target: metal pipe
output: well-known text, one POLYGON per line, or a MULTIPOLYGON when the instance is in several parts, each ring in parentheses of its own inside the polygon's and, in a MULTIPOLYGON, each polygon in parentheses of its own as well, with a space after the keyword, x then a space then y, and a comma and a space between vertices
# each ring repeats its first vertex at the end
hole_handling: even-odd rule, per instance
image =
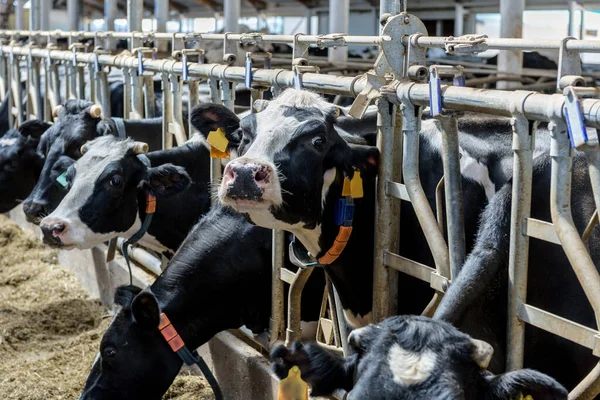
POLYGON ((597 147, 588 147, 584 150, 587 157, 588 161, 589 174, 596 207, 597 210, 600 210, 600 154, 597 147))
MULTIPOLYGON (((349 26, 350 0, 329 0, 329 33, 347 33, 349 26)), ((334 64, 338 62, 347 62, 348 58, 348 47, 333 47, 328 49, 328 61, 334 64)))
POLYGON ((574 38, 581 39, 582 38, 580 28, 583 16, 583 11, 578 1, 576 0, 569 0, 569 23, 568 28, 569 36, 574 38))
POLYGON ((30 30, 40 30, 40 25, 41 25, 40 21, 41 7, 40 0, 30 0, 29 19, 29 26, 30 30))
MULTIPOLYGON (((144 7, 143 0, 127 0, 127 18, 128 28, 129 32, 133 32, 142 31, 142 23, 144 7)), ((141 47, 142 39, 130 35, 129 45, 131 50, 135 48, 141 47)))
MULTIPOLYGON (((166 25, 169 18, 169 0, 154 0, 154 14, 156 21, 156 29, 153 30, 159 32, 166 32, 166 25)), ((162 41, 157 43, 157 47, 159 51, 167 51, 167 43, 162 41)))
POLYGON ((456 2, 458 3, 455 3, 455 16, 454 23, 455 21, 454 30, 454 36, 457 37, 464 35, 464 26, 465 12, 464 5, 460 3, 456 2))
POLYGON ((404 12, 406 12, 407 8, 407 0, 380 0, 380 15, 387 13, 394 15, 404 12))
MULTIPOLYGON (((288 296, 288 317, 286 333, 285 345, 290 346, 293 342, 301 337, 301 304, 302 292, 307 281, 315 267, 309 267, 298 271, 295 275, 289 289, 288 296)), ((283 249, 281 249, 284 254, 283 249)))
MULTIPOLYGON (((169 124, 173 111, 173 107, 172 102, 173 102, 171 90, 170 89, 169 74, 163 71, 162 76, 162 85, 161 85, 163 93, 163 106, 162 110, 163 120, 163 127, 162 131, 163 135, 163 149, 169 149, 173 147, 173 136, 169 130, 169 124)), ((214 199, 214 196, 210 197, 214 199)), ((211 161, 213 160, 211 157, 211 161)))
POLYGON ((569 394, 568 400, 591 400, 595 398, 600 392, 600 363, 598 363, 593 369, 569 394))
POLYGON ((403 118, 403 175, 404 181, 409 197, 434 259, 438 273, 446 278, 450 278, 450 265, 448 248, 443 235, 438 226, 435 218, 421 184, 419 173, 419 144, 420 118, 417 117, 415 106, 408 102, 404 102, 402 106, 403 118))
MULTIPOLYGON (((162 273, 161 264, 161 260, 158 259, 145 250, 137 246, 134 246, 129 249, 129 257, 138 263, 157 276, 162 273)), ((117 240, 117 247, 121 249, 125 240, 124 238, 118 237, 117 240)))
MULTIPOLYGON (((117 17, 117 0, 104 0, 104 30, 108 32, 114 31, 114 22, 117 17)), ((105 44, 104 44, 106 48, 111 50, 114 49, 114 41, 111 36, 106 36, 105 44)))
MULTIPOLYGON (((500 0, 501 26, 501 31, 500 36, 504 38, 521 38, 523 31, 523 14, 525 7, 525 0, 500 0)), ((522 69, 523 57, 522 52, 518 50, 512 50, 510 51, 500 52, 498 56, 498 69, 499 73, 509 73, 520 74, 522 69)), ((503 82, 501 80, 497 85, 497 89, 506 89, 515 85, 513 83, 503 82)))
POLYGON ((312 35, 312 20, 313 12, 311 8, 307 8, 306 11, 306 34, 310 35, 311 33, 312 35))
POLYGON ((440 115, 435 118, 440 124, 442 140, 442 158, 444 173, 444 178, 445 198, 447 222, 451 279, 454 279, 458 274, 464 262, 466 256, 465 241, 464 211, 460 159, 458 131, 458 121, 455 115, 440 115))
POLYGON ((272 230, 272 303, 270 325, 270 343, 272 344, 284 338, 285 325, 284 308, 284 283, 281 279, 281 271, 285 262, 285 233, 281 230, 272 230))
POLYGON ((475 34, 476 32, 476 20, 477 14, 472 10, 471 10, 466 13, 465 18, 464 34, 475 34))
POLYGON ((439 18, 436 22, 435 32, 436 36, 442 36, 443 34, 443 27, 444 21, 440 19, 439 18))
POLYGON ((25 2, 25 0, 18 0, 14 3, 15 7, 15 26, 16 30, 20 31, 25 29, 25 25, 24 10, 23 6, 25 2))
POLYGON ((561 120, 555 120, 548 125, 551 132, 551 149, 550 154, 552 158, 551 189, 551 215, 554 228, 572 267, 596 316, 597 324, 600 317, 600 276, 573 222, 571 211, 571 186, 572 164, 572 152, 565 122, 561 120))
POLYGON ((72 31, 79 31, 80 13, 79 0, 67 0, 67 8, 69 28, 72 31))
POLYGON ((241 0, 224 0, 224 26, 225 32, 239 33, 239 21, 241 14, 241 0))
POLYGON ((40 1, 40 21, 39 30, 46 31, 50 29, 50 15, 52 11, 53 7, 52 0, 37 0, 40 1))
MULTIPOLYGON (((514 370, 523 368, 524 356, 525 323, 518 318, 520 307, 526 303, 528 272, 529 238, 525 231, 525 224, 530 215, 532 190, 532 181, 534 136, 530 135, 529 122, 523 115, 518 114, 510 120, 513 131, 513 149, 514 153, 513 166, 513 172, 509 261, 508 314, 507 337, 508 341, 507 348, 507 370, 514 370)), ((513 104, 518 104, 517 100, 513 104)))
POLYGON ((376 218, 375 225, 377 229, 375 235, 375 251, 373 271, 373 321, 377 322, 396 314, 397 304, 398 273, 385 265, 384 256, 386 250, 397 253, 399 246, 400 208, 400 200, 388 195, 386 188, 389 181, 394 182, 400 181, 402 160, 402 138, 400 134, 396 135, 396 128, 400 129, 402 125, 401 115, 397 110, 397 105, 390 109, 390 103, 380 98, 377 102, 378 115, 377 122, 377 144, 380 152, 379 169, 377 183, 377 199, 375 212, 376 218))

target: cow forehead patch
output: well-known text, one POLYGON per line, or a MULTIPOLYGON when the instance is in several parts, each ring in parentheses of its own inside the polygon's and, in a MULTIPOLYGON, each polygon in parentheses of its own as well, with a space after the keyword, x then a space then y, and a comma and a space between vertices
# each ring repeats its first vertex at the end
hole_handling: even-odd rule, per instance
POLYGON ((12 146, 16 144, 18 140, 17 138, 0 138, 0 147, 3 147, 12 146))
POLYGON ((391 371, 394 382, 401 385, 406 386, 421 383, 428 379, 435 367, 436 359, 436 354, 430 350, 426 350, 421 352, 413 352, 405 349, 396 343, 390 349, 388 356, 388 364, 391 371))

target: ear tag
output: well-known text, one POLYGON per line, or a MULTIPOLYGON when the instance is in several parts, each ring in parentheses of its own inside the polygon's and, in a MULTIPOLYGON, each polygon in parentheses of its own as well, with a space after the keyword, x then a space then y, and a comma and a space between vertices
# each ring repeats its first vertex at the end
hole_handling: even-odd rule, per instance
POLYGON ((210 131, 207 140, 208 144, 217 149, 223 153, 227 151, 227 146, 229 142, 225 135, 223 128, 219 128, 215 131, 210 131))
POLYGON ((524 396, 521 392, 519 395, 519 400, 533 400, 533 397, 530 395, 524 396))
POLYGON ((67 173, 67 170, 60 175, 60 176, 56 178, 56 180, 62 187, 66 188, 68 184, 66 177, 67 173))
POLYGON ((308 400, 308 387, 307 383, 302 380, 300 371, 297 366, 293 366, 289 371, 288 375, 285 379, 281 380, 279 388, 278 396, 278 400, 308 400))
POLYGON ((230 158, 230 151, 222 152, 218 149, 212 146, 210 146, 210 157, 219 159, 226 158, 230 158))
POLYGON ((352 198, 362 198, 364 194, 363 191, 363 182, 360 173, 360 171, 356 170, 355 169, 353 177, 350 182, 351 184, 351 194, 352 198))
POLYGON ((347 177, 346 176, 343 183, 342 196, 351 196, 352 191, 351 190, 351 182, 349 178, 347 177))
POLYGON ((336 201, 334 208, 335 222, 338 226, 348 226, 352 224, 354 213, 354 204, 351 204, 346 201, 346 198, 341 198, 336 201))

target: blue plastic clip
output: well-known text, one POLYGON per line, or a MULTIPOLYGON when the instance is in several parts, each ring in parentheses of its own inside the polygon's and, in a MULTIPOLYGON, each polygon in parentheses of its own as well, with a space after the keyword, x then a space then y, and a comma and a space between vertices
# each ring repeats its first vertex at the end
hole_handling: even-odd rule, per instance
POLYGON ((56 181, 64 188, 66 188, 68 184, 66 177, 67 175, 67 170, 60 175, 60 176, 56 178, 56 181))
POLYGON ((264 69, 271 69, 271 57, 269 56, 265 58, 264 63, 264 69))
POLYGON ((251 88, 252 82, 252 59, 251 54, 249 51, 247 54, 246 52, 245 65, 245 85, 247 88, 251 88))
POLYGON ((143 75, 144 71, 143 60, 143 52, 138 50, 138 76, 139 76, 143 75))
POLYGON ((346 198, 341 198, 336 201, 334 209, 335 221, 338 226, 346 225, 351 224, 353 219, 354 213, 354 204, 347 201, 346 198))
POLYGON ((589 139, 580 106, 580 102, 573 88, 568 86, 564 91, 565 101, 564 109, 570 141, 573 148, 578 148, 587 143, 589 139))
POLYGON ((433 67, 430 72, 429 87, 429 97, 430 115, 433 117, 442 114, 442 105, 441 82, 437 70, 433 67))
POLYGON ((462 75, 458 75, 454 76, 453 81, 453 85, 456 86, 462 87, 466 86, 466 81, 465 76, 461 74, 462 75))

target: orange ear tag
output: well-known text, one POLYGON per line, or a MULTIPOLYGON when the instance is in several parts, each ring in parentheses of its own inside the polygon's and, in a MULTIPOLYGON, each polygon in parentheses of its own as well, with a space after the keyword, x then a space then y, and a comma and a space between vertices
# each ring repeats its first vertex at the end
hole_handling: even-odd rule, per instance
POLYGON ((343 183, 342 196, 351 196, 352 191, 351 190, 351 183, 349 178, 347 177, 345 177, 343 183))
POLYGON ((278 396, 278 400, 308 400, 308 384, 301 379, 301 372, 297 366, 293 366, 289 371, 288 375, 285 379, 281 380, 279 388, 278 396))
POLYGON ((229 142, 225 135, 225 131, 221 128, 219 128, 215 131, 210 131, 207 138, 207 142, 211 147, 211 157, 216 158, 227 158, 230 154, 227 148, 229 142))
POLYGON ((356 170, 355 169, 353 177, 350 182, 351 186, 351 194, 352 198, 362 198, 364 194, 363 191, 363 182, 360 173, 360 171, 356 170))

